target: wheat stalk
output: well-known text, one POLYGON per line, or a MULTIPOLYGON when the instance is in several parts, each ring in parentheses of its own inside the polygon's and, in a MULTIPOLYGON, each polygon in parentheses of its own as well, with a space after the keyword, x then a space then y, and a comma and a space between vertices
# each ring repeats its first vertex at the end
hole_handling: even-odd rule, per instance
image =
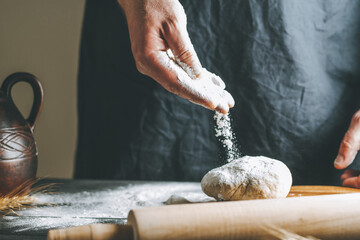
POLYGON ((26 181, 22 184, 9 193, 5 195, 0 196, 0 216, 4 216, 8 215, 12 213, 17 215, 16 211, 37 206, 50 205, 45 203, 40 204, 36 203, 36 194, 40 193, 44 193, 48 194, 53 192, 56 185, 52 183, 50 184, 44 184, 33 187, 35 183, 39 181, 39 179, 33 180, 35 179, 31 179, 26 181))

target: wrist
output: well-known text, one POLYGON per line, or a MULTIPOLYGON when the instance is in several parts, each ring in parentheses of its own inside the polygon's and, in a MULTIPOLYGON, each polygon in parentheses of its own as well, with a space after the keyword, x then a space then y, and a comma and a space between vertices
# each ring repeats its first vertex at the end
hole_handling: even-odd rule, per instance
POLYGON ((124 5, 126 1, 122 0, 117 0, 120 6, 123 7, 123 5, 124 5))
POLYGON ((128 7, 134 0, 117 0, 117 1, 121 8, 125 11, 128 7))
POLYGON ((141 12, 140 10, 141 8, 141 1, 137 0, 117 0, 125 15, 128 21, 129 21, 129 18, 132 18, 141 12))

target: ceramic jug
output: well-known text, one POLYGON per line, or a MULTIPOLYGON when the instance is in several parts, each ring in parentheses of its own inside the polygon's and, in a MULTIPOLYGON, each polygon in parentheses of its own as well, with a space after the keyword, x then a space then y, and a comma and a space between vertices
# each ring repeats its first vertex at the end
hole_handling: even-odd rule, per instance
POLYGON ((41 112, 43 100, 43 90, 41 84, 33 74, 19 72, 11 75, 4 80, 0 90, 0 196, 5 195, 13 190, 28 180, 34 179, 36 177, 37 165, 37 149, 33 134, 34 128, 40 112, 41 112), (11 94, 11 89, 17 82, 25 82, 31 85, 34 95, 33 103, 29 117, 25 120, 14 103, 11 94))

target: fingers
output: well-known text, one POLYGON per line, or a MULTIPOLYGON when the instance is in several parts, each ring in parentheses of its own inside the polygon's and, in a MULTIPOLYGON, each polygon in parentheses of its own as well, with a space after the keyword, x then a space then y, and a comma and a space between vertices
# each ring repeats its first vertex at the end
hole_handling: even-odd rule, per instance
POLYGON ((202 76, 196 79, 191 79, 187 73, 171 59, 167 53, 163 51, 160 51, 154 54, 152 59, 148 59, 149 63, 148 69, 153 69, 147 75, 153 78, 161 84, 165 89, 186 99, 209 109, 218 111, 224 114, 228 112, 230 108, 234 106, 234 100, 230 94, 223 89, 224 84, 219 84, 220 86, 214 84, 212 79, 216 77, 217 82, 223 81, 220 78, 204 69, 202 76))
POLYGON ((195 95, 201 95, 203 98, 212 103, 213 106, 215 106, 215 110, 221 113, 225 114, 234 106, 235 102, 233 98, 230 93, 225 90, 225 85, 221 79, 221 78, 205 69, 204 68, 201 74, 197 79, 190 79, 190 81, 180 81, 182 84, 192 91, 195 95))
POLYGON ((176 61, 192 79, 199 77, 202 71, 202 67, 189 37, 188 33, 186 29, 186 18, 184 14, 184 19, 177 20, 173 20, 169 19, 163 23, 163 36, 166 42, 173 53, 176 61))
POLYGON ((224 97, 226 98, 230 108, 234 107, 235 103, 235 101, 230 93, 224 90, 226 96, 224 97))
POLYGON ((347 169, 341 176, 341 180, 343 181, 348 178, 354 177, 359 175, 360 171, 358 171, 351 169, 347 169))
POLYGON ((225 90, 223 90, 220 94, 222 99, 221 99, 217 105, 218 105, 215 110, 223 114, 226 114, 229 110, 229 109, 233 107, 235 103, 233 98, 230 93, 225 90))
POLYGON ((347 187, 360 188, 360 176, 354 176, 356 177, 345 178, 347 179, 343 180, 342 186, 347 187))
POLYGON ((360 175, 359 177, 360 171, 355 170, 351 169, 347 169, 341 176, 342 184, 345 188, 346 187, 360 188, 360 175))
POLYGON ((183 84, 197 96, 200 94, 201 101, 197 98, 190 96, 189 100, 195 103, 200 104, 208 108, 219 112, 225 114, 229 111, 229 108, 233 107, 235 103, 233 97, 225 90, 225 84, 220 77, 207 71, 208 70, 202 68, 198 58, 186 30, 186 25, 181 26, 175 21, 169 21, 163 24, 164 34, 164 38, 174 56, 174 59, 179 66, 185 71, 192 80, 199 81, 195 79, 200 79, 200 81, 204 81, 206 85, 201 89, 196 82, 186 81, 182 81, 183 84))
POLYGON ((360 148, 360 111, 359 111, 357 112, 356 112, 351 121, 350 126, 343 139, 340 146, 337 158, 335 159, 334 164, 335 168, 339 169, 343 169, 350 165, 353 161, 357 153, 360 148))

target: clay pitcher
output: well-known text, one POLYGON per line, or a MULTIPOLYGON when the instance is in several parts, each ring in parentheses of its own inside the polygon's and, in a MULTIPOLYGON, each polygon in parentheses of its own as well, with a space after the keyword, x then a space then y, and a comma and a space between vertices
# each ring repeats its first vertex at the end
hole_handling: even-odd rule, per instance
POLYGON ((36 177, 37 165, 37 150, 33 134, 34 128, 40 112, 42 108, 43 96, 43 89, 36 77, 28 73, 20 73, 15 73, 6 78, 1 87, 0 94, 0 195, 4 195, 10 192, 23 183, 36 177), (14 103, 11 94, 11 90, 14 84, 19 82, 26 82, 32 86, 34 97, 32 108, 29 117, 25 120, 14 103))

